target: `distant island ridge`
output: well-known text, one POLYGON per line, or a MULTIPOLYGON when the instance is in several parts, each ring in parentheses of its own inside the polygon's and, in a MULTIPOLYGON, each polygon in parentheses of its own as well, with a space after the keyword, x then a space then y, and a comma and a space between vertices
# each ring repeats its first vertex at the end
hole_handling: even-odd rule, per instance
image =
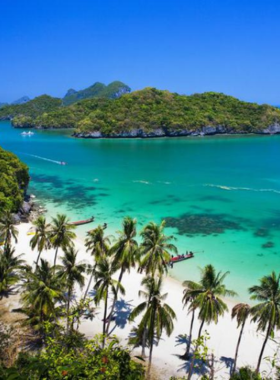
POLYGON ((132 92, 129 86, 119 81, 115 81, 108 85, 97 82, 93 85, 83 90, 77 91, 71 88, 62 99, 44 95, 40 96, 21 104, 5 105, 0 110, 0 120, 11 120, 13 126, 17 128, 31 128, 46 129, 69 128, 74 129, 73 136, 81 138, 130 138, 192 136, 222 134, 280 134, 280 109, 266 104, 260 105, 255 103, 245 102, 233 97, 221 93, 211 92, 189 95, 181 95, 164 90, 149 88, 132 92))

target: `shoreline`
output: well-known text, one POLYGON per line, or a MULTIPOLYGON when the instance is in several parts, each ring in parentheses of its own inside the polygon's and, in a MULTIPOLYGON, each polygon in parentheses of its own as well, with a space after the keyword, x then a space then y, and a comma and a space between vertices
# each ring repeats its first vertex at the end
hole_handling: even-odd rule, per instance
MULTIPOLYGON (((174 323, 174 330, 170 337, 163 335, 159 345, 154 347, 153 366, 163 380, 168 380, 172 376, 186 376, 186 362, 178 357, 184 353, 186 345, 183 335, 189 333, 190 317, 184 309, 181 302, 183 287, 179 281, 167 275, 164 279, 163 292, 168 292, 167 303, 176 311, 177 319, 174 323)), ((216 366, 221 369, 217 374, 218 378, 224 378, 228 376, 229 370, 220 358, 233 359, 239 332, 236 327, 236 321, 231 320, 230 313, 226 313, 219 321, 218 325, 213 324, 204 327, 210 335, 208 344, 210 352, 214 351, 215 357, 219 362, 216 366)), ((131 329, 138 323, 128 323, 127 318, 132 308, 141 302, 138 293, 143 275, 132 269, 130 274, 124 273, 123 282, 127 294, 118 301, 115 323, 112 323, 112 334, 118 337, 122 345, 127 346, 127 340, 131 329)), ((263 340, 263 334, 256 332, 256 325, 248 322, 245 328, 240 350, 238 366, 249 365, 255 367, 263 340)), ((24 253, 28 263, 32 265, 37 256, 37 252, 32 252, 29 246, 31 235, 26 235, 32 224, 28 223, 21 223, 18 227, 19 231, 18 242, 15 246, 17 254, 24 253)), ((97 309, 97 313, 93 321, 83 320, 79 330, 89 338, 102 331, 102 303, 97 309)), ((79 250, 78 261, 91 262, 92 258, 85 250, 82 239, 78 237, 75 241, 75 247, 79 250)), ((264 357, 272 356, 275 348, 273 342, 269 342, 265 351, 264 357)), ((52 262, 54 257, 54 249, 42 253, 42 258, 52 262)), ((195 339, 200 323, 195 319, 193 335, 195 339)), ((6 305, 15 303, 13 296, 3 301, 6 305)), ((268 364, 263 360, 261 371, 269 370, 268 364)), ((230 312, 234 301, 225 299, 230 312)), ((132 355, 140 354, 141 349, 134 349, 132 355)), ((83 293, 77 287, 75 296, 79 296, 83 293)), ((277 341, 280 333, 277 333, 277 341)))

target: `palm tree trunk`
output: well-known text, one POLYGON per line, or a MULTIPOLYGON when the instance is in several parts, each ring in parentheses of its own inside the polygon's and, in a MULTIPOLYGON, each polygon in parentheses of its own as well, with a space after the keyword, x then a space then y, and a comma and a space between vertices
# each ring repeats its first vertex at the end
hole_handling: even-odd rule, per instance
POLYGON ((71 292, 71 287, 69 286, 68 290, 67 305, 67 333, 69 333, 70 317, 69 313, 70 309, 70 304, 71 296, 72 290, 71 292))
POLYGON ((235 356, 234 363, 232 370, 232 372, 230 373, 234 374, 236 369, 238 354, 240 344, 244 328, 246 321, 246 319, 245 319, 242 324, 242 325, 239 336, 237 344, 235 356))
MULTIPOLYGON (((84 304, 86 299, 91 285, 95 270, 97 264, 95 264, 95 265, 90 276, 90 277, 87 288, 84 295, 82 302, 82 308, 81 312, 82 314, 83 306, 84 304)), ((79 318, 77 321, 77 331, 79 328, 79 318)))
POLYGON ((106 327, 107 310, 108 296, 108 288, 106 292, 105 303, 104 310, 103 327, 103 331, 102 346, 104 349, 105 343, 106 327))
POLYGON ((153 346, 154 340, 154 331, 155 315, 155 310, 152 315, 151 325, 150 326, 152 333, 151 335, 152 337, 150 344, 149 361, 149 366, 151 365, 152 357, 153 346))
MULTIPOLYGON (((188 374, 188 378, 186 379, 190 380, 191 379, 194 366, 195 362, 195 354, 194 356, 193 354, 191 363, 188 374)), ((201 335, 203 326, 205 321, 204 319, 203 319, 199 329, 198 338, 199 339, 201 335)), ((198 344, 197 344, 194 351, 196 352, 198 347, 198 344)))
POLYGON ((146 338, 147 332, 146 327, 143 332, 142 341, 142 357, 145 357, 145 352, 146 342, 146 338))
POLYGON ((4 244, 5 250, 6 250, 10 244, 11 239, 11 235, 10 231, 8 231, 6 236, 5 245, 4 244))
POLYGON ((202 331, 202 330, 205 320, 203 319, 199 329, 198 338, 200 338, 202 331))
POLYGON ((55 267, 57 259, 58 247, 57 247, 55 252, 54 265, 55 267))
POLYGON ((183 356, 187 361, 189 357, 189 355, 192 339, 192 332, 194 320, 195 315, 195 311, 194 309, 192 313, 191 326, 190 324, 189 338, 186 351, 184 355, 183 356))
POLYGON ((122 267, 120 273, 118 280, 118 284, 116 290, 116 294, 115 294, 111 310, 109 317, 108 323, 107 326, 106 332, 108 335, 110 325, 113 315, 115 307, 115 305, 117 300, 119 289, 119 284, 121 283, 124 271, 124 270, 122 267))
POLYGON ((36 268, 38 266, 39 258, 40 260, 41 251, 39 251, 36 262, 36 268))
POLYGON ((89 280, 88 285, 83 298, 83 302, 81 303, 84 303, 86 299, 88 293, 91 285, 94 273, 96 265, 95 265, 93 269, 89 280))
POLYGON ((271 333, 272 320, 272 316, 271 316, 269 324, 266 335, 264 342, 262 346, 262 347, 258 361, 257 367, 256 370, 257 375, 259 372, 262 359, 262 358, 265 348, 266 345, 269 337, 271 333))
POLYGON ((149 357, 149 361, 147 373, 147 379, 150 379, 150 375, 152 359, 153 346, 154 340, 154 328, 155 316, 155 312, 153 312, 152 316, 151 323, 150 327, 152 331, 152 338, 150 344, 149 357))

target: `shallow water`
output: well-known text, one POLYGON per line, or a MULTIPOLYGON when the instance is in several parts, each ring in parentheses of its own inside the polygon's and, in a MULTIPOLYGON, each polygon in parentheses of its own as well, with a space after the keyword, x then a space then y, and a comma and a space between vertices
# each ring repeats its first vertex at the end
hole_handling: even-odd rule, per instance
POLYGON ((113 233, 120 228, 121 220, 126 215, 137 217, 139 228, 152 219, 157 222, 166 218, 168 227, 166 232, 175 235, 180 253, 190 250, 197 252, 194 259, 176 264, 170 274, 180 280, 198 279, 199 268, 211 262, 220 271, 230 271, 227 281, 228 287, 236 290, 241 300, 248 300, 247 288, 256 283, 257 279, 273 270, 280 271, 280 136, 214 137, 198 138, 94 140, 74 139, 69 131, 36 131, 33 137, 23 137, 20 130, 12 129, 9 122, 0 122, 0 145, 18 155, 30 168, 31 178, 30 191, 46 204, 48 215, 58 212, 66 212, 72 220, 83 219, 93 215, 97 218, 94 224, 81 227, 76 231, 82 236, 87 229, 97 224, 108 223, 108 233, 113 233), (66 166, 59 165, 60 161, 68 162, 66 166))

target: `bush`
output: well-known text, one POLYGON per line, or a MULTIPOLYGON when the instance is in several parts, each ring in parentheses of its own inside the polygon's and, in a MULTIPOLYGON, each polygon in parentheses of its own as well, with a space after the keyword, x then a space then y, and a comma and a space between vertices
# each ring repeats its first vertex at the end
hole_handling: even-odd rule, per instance
POLYGON ((60 339, 49 338, 46 349, 41 353, 34 356, 27 353, 21 353, 18 358, 16 364, 11 368, 6 368, 2 365, 0 369, 0 378, 4 380, 12 378, 15 379, 30 379, 34 380, 45 379, 70 379, 72 380, 85 378, 95 380, 103 379, 110 380, 140 380, 144 379, 144 370, 142 366, 131 359, 129 351, 119 346, 118 342, 114 339, 104 348, 102 348, 98 337, 90 341, 80 338, 79 345, 77 342, 69 344, 69 338, 64 336, 60 339))

